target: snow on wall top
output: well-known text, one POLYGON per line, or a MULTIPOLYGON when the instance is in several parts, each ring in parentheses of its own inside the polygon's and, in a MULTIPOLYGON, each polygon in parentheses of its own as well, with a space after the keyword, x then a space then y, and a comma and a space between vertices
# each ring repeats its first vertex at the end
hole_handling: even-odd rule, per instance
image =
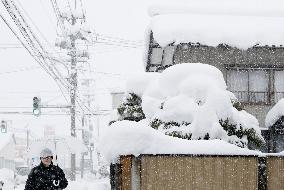
POLYGON ((186 5, 181 7, 176 5, 154 6, 149 9, 149 15, 153 17, 150 26, 153 33, 155 41, 159 43, 163 47, 175 41, 175 44, 192 42, 212 46, 216 46, 220 44, 225 44, 242 49, 246 49, 255 45, 268 45, 270 46, 275 45, 277 46, 284 45, 284 29, 283 25, 284 17, 284 3, 279 1, 274 1, 267 3, 267 1, 208 1, 205 3, 202 1, 193 2, 189 1, 186 5))
POLYGON ((116 162, 116 159, 121 155, 133 155, 137 156, 141 154, 192 154, 215 155, 257 155, 261 154, 261 152, 249 150, 245 148, 241 148, 221 140, 191 140, 191 141, 173 137, 167 136, 160 132, 146 125, 147 121, 143 120, 139 122, 129 121, 124 121, 116 122, 110 127, 105 128, 103 131, 102 137, 100 141, 100 148, 103 154, 105 159, 109 162, 116 162))
POLYGON ((265 121, 265 125, 266 127, 270 127, 279 119, 283 116, 284 116, 284 100, 282 97, 282 99, 278 101, 274 107, 272 107, 272 109, 267 113, 265 121))

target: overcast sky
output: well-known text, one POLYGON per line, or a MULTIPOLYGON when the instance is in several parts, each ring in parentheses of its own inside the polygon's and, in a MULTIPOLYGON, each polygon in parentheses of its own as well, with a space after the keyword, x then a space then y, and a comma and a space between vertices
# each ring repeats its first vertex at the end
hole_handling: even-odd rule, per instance
MULTIPOLYGON (((144 39, 145 31, 148 26, 150 17, 146 14, 148 5, 156 1, 142 1, 124 0, 120 1, 112 0, 82 0, 85 11, 86 9, 87 21, 91 29, 97 33, 105 36, 110 40, 120 38, 131 40, 138 44, 136 48, 128 48, 116 45, 112 45, 98 44, 89 48, 91 55, 90 65, 95 73, 93 77, 96 79, 95 86, 92 91, 96 96, 95 100, 100 107, 104 108, 108 108, 106 104, 111 100, 107 93, 111 90, 124 87, 125 74, 144 72, 143 61, 144 47, 139 44, 144 44, 144 39)), ((1 19, 0 21, 0 102, 0 111, 31 111, 32 101, 32 96, 40 96, 43 103, 53 105, 66 103, 53 79, 39 66, 24 48, 3 49, 9 44, 20 44, 18 41, 1 19), (7 108, 5 107, 25 107, 23 108, 7 108)), ((46 0, 15 0, 21 9, 28 22, 35 33, 45 45, 53 45, 56 37, 56 19, 50 1, 46 0)), ((59 134, 67 132, 69 135, 70 121, 69 116, 47 116, 43 115, 39 117, 20 115, 0 115, 0 119, 11 120, 13 127, 20 128, 27 126, 37 135, 41 135, 43 126, 47 124, 55 126, 59 134)), ((13 27, 15 27, 1 2, 0 7, 1 13, 13 27)), ((67 0, 59 3, 61 10, 68 10, 67 0)), ((56 111, 44 109, 43 112, 56 111)), ((77 6, 81 2, 77 0, 77 6)), ((71 6, 74 1, 70 0, 71 6)))

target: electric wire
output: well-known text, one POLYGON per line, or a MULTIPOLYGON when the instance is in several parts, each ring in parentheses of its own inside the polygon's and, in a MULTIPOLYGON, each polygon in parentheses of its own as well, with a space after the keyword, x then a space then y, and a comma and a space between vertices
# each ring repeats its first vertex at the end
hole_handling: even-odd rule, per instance
MULTIPOLYGON (((25 29, 23 32, 23 28, 24 29, 19 20, 20 19, 15 19, 18 17, 12 12, 11 7, 12 7, 7 1, 3 0, 2 1, 2 2, 10 15, 13 19, 15 23, 18 27, 23 36, 27 43, 34 52, 36 54, 38 53, 44 61, 46 61, 45 60, 41 53, 34 47, 35 45, 29 37, 29 35, 25 29), (38 52, 35 51, 37 50, 38 52)), ((56 79, 58 79, 61 84, 62 85, 66 87, 64 88, 68 87, 61 79, 60 81, 60 77, 57 78, 58 75, 55 73, 51 67, 46 68, 42 61, 35 57, 31 52, 25 45, 22 41, 17 35, 15 31, 10 27, 8 23, 4 18, 5 17, 1 16, 2 19, 10 29, 11 30, 12 30, 14 35, 16 35, 18 39, 25 47, 35 60, 45 69, 48 74, 54 78, 59 88, 63 95, 64 96, 65 96, 63 91, 60 85, 57 81, 56 79)), ((36 41, 39 43, 39 42, 35 36, 34 35, 30 30, 29 27, 27 28, 31 33, 31 35, 36 38, 36 41)), ((22 16, 20 16, 25 25, 26 27, 27 25, 22 16)), ((22 14, 18 11, 17 9, 17 13, 20 14, 22 14)), ((16 9, 15 5, 12 6, 16 9)), ((39 44, 40 47, 42 48, 43 47, 39 44)), ((12 2, 13 4, 13 1, 9 1, 12 2)))
MULTIPOLYGON (((17 0, 17 1, 21 8, 24 12, 28 18, 34 26, 36 29, 40 34, 44 40, 49 46, 50 49, 57 54, 57 57, 60 57, 58 53, 60 52, 57 52, 46 38, 37 26, 33 20, 29 15, 22 5, 19 0, 17 0)), ((40 1, 41 3, 41 0, 40 1)), ((46 53, 47 55, 47 52, 46 53)))

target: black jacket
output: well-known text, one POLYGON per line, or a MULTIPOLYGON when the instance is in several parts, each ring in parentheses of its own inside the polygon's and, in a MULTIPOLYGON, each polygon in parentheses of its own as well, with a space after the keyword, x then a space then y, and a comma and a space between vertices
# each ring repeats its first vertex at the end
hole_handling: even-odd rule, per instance
POLYGON ((26 182, 25 189, 26 190, 58 190, 66 188, 68 184, 68 182, 62 169, 58 166, 56 166, 52 164, 48 167, 45 167, 42 162, 41 164, 37 166, 32 169, 30 173, 26 182))

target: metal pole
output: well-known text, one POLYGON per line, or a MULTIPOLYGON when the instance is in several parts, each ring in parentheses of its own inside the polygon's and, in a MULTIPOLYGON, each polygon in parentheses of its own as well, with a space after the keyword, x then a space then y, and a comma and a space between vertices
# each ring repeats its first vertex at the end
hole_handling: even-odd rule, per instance
MULTIPOLYGON (((76 137, 76 128, 75 124, 76 110, 76 99, 77 81, 77 76, 76 61, 77 63, 76 57, 76 53, 75 38, 71 36, 71 44, 72 48, 71 53, 71 73, 70 80, 71 86, 70 99, 71 105, 70 109, 71 119, 71 135, 72 137, 76 137)), ((71 181, 75 181, 76 179, 76 155, 72 153, 71 154, 71 173, 70 177, 71 181)), ((75 25, 76 21, 76 20, 73 15, 72 18, 72 25, 75 25)))
MULTIPOLYGON (((81 180, 83 178, 84 174, 84 153, 81 153, 81 180)), ((84 127, 84 114, 82 117, 82 138, 84 141, 84 132, 85 134, 84 127)))
MULTIPOLYGON (((90 162, 91 172, 93 172, 93 159, 91 143, 93 143, 94 146, 94 142, 93 138, 92 141, 90 138, 89 152, 90 150, 90 162)), ((87 100, 88 106, 90 109, 91 105, 91 98, 89 93, 90 85, 90 80, 91 82, 90 78, 87 83, 88 93, 87 100)), ((92 116, 88 115, 88 120, 89 130, 92 135, 93 135, 93 127, 91 123, 91 117, 92 116)))
MULTIPOLYGON (((28 128, 26 132, 27 137, 26 137, 27 139, 26 144, 27 142, 26 146, 26 150, 28 155, 29 147, 29 130, 28 128)), ((29 158, 27 154, 27 166, 30 168, 29 158)))

